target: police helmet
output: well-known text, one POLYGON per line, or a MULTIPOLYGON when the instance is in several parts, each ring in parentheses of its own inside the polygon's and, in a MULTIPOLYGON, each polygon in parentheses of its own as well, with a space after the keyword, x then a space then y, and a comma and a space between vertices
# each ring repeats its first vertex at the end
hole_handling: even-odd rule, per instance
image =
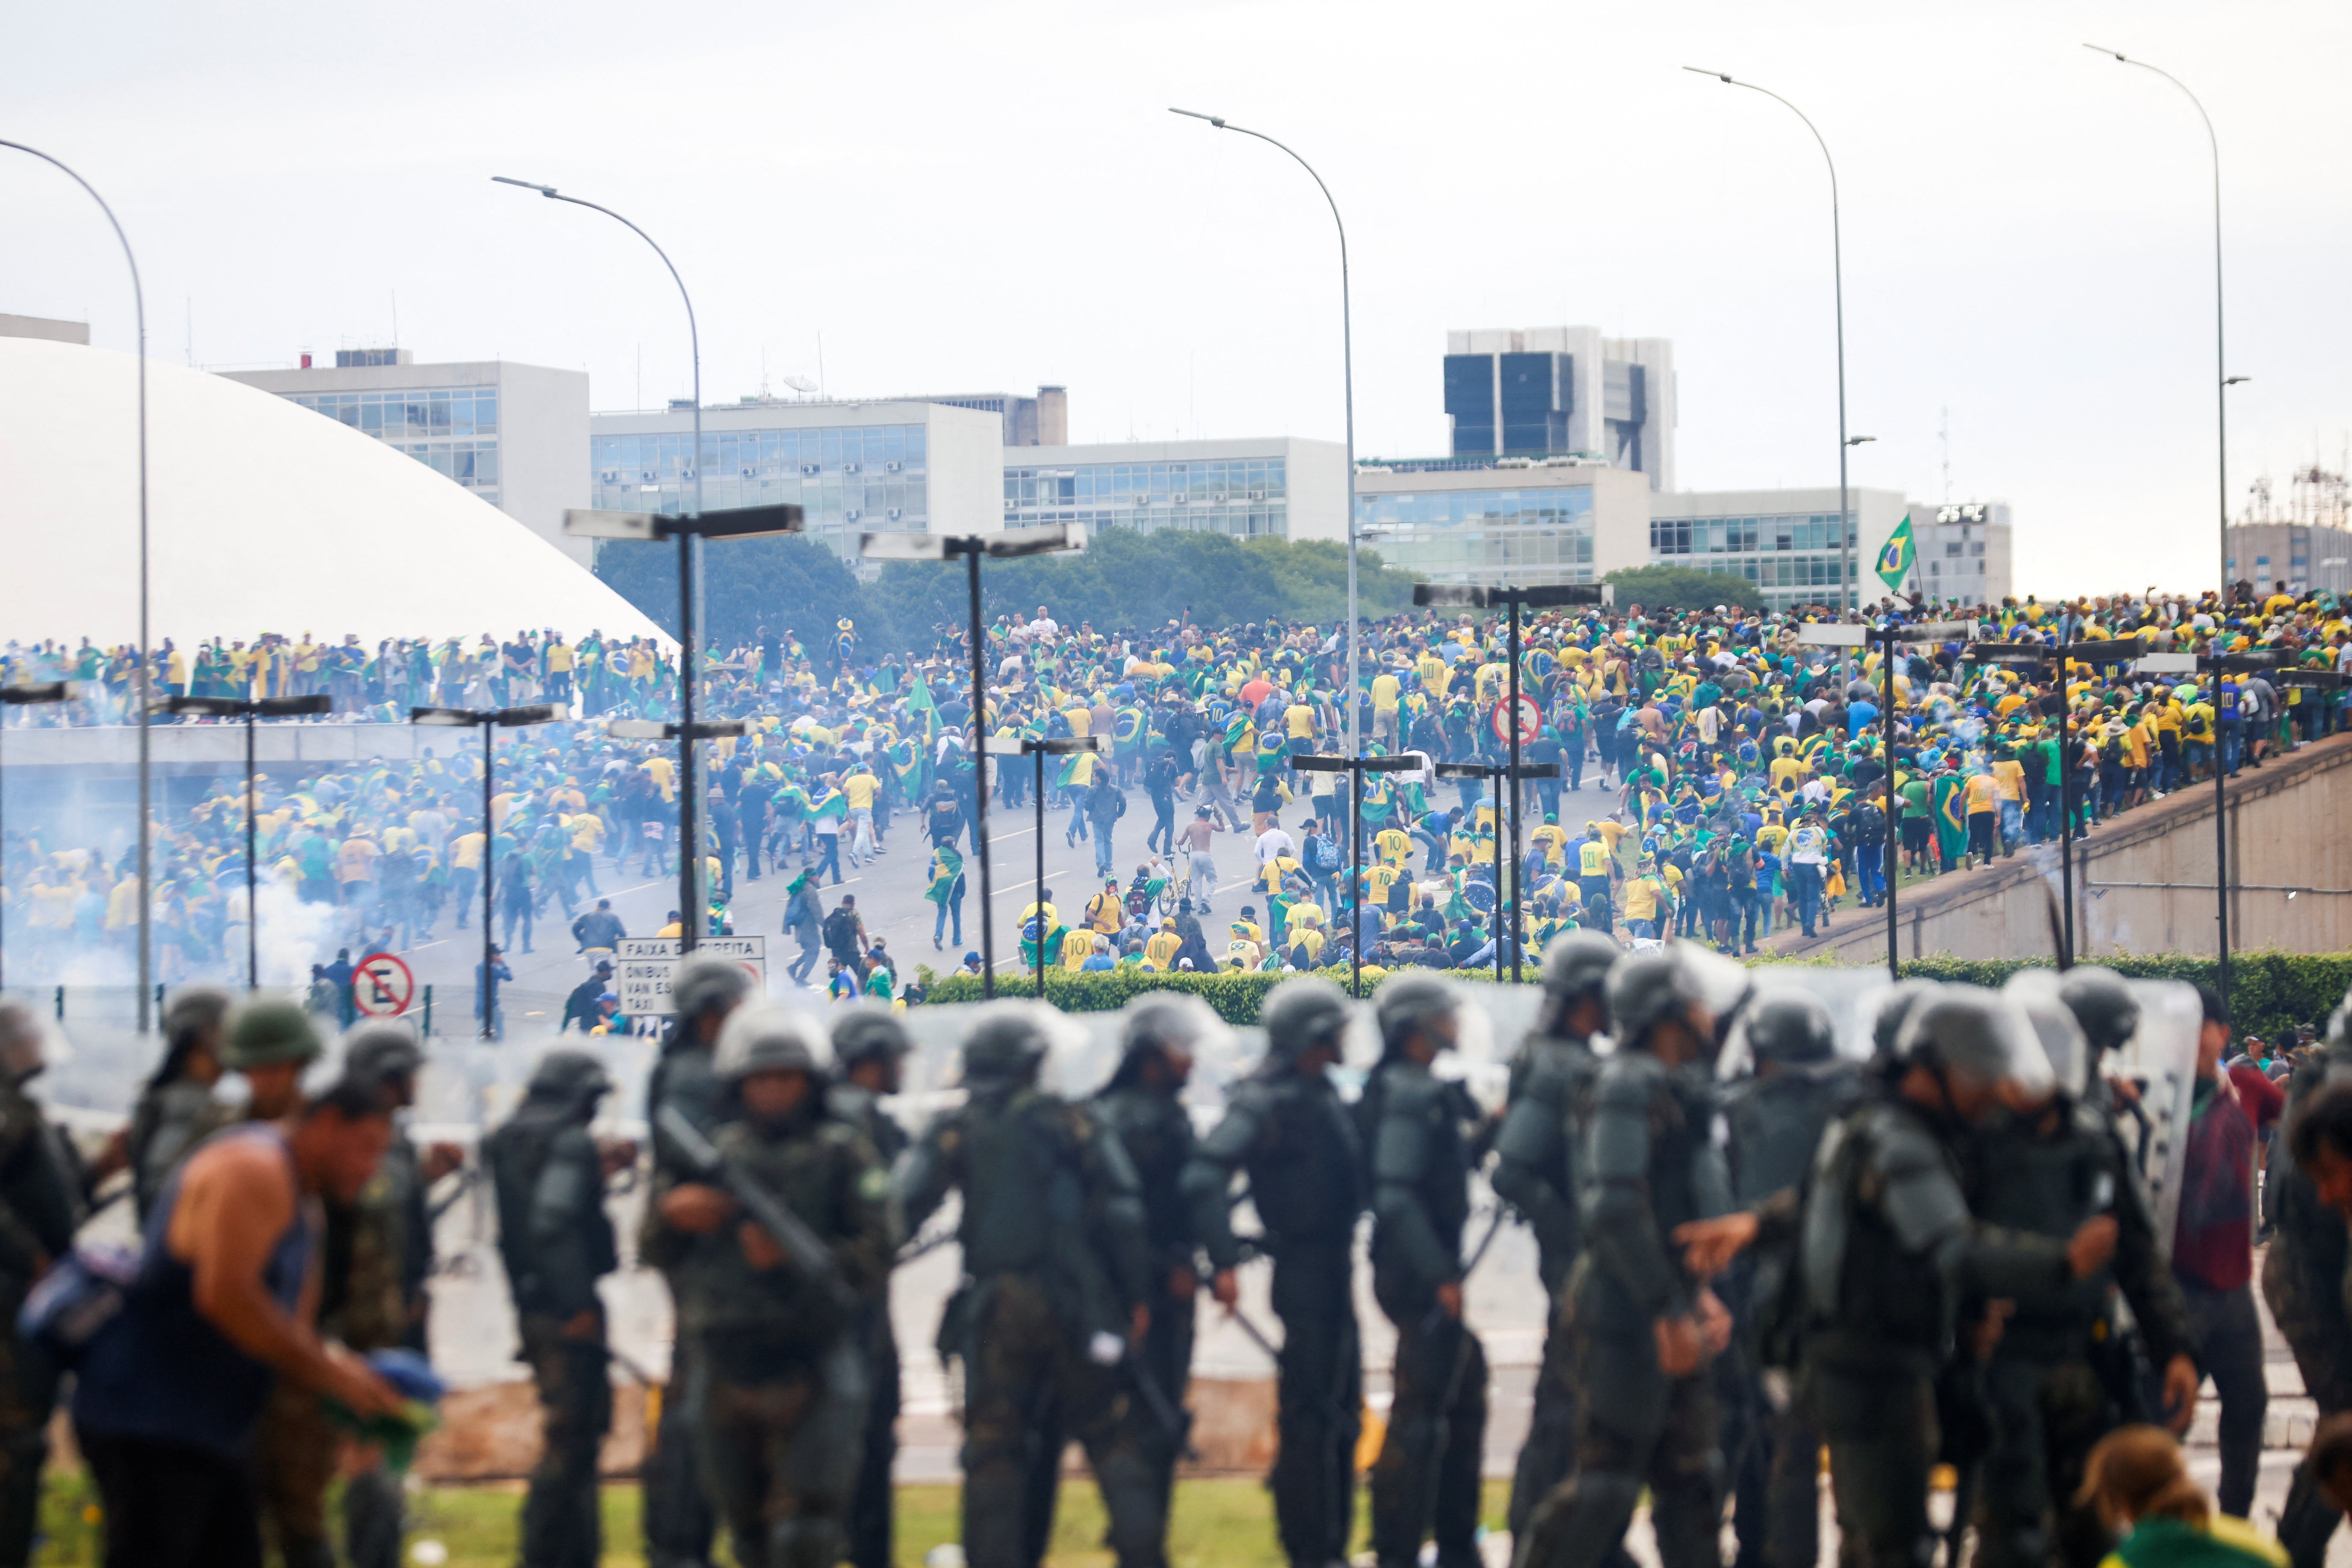
POLYGON ((1220 1025, 1213 1009, 1200 997, 1180 993, 1149 993, 1129 1003, 1124 1010, 1119 1032, 1123 1054, 1129 1057, 1146 1048, 1169 1047, 1192 1053, 1199 1041, 1220 1025))
POLYGON ((321 1044, 317 1026, 310 1014, 293 1002, 269 997, 246 1001, 230 1017, 223 1052, 224 1064, 236 1071, 284 1063, 308 1063, 320 1055, 321 1044))
POLYGON ((2021 970, 2003 985, 2001 992, 2022 1006, 2051 1068, 2055 1086, 2080 1094, 2087 1082, 2094 1055, 2075 1012, 2065 1002, 2063 979, 2049 970, 2021 970))
POLYGON ((1835 1053, 1835 1027, 1827 1008, 1809 992, 1785 991, 1760 996, 1747 1012, 1746 1027, 1749 1049, 1756 1060, 1799 1067, 1830 1060, 1835 1053))
POLYGON ((2105 967, 2088 966, 2071 969, 2057 981, 2057 994, 2073 1013, 2085 1040, 2093 1050, 2101 1052, 2121 1048, 2137 1030, 2141 1008, 2122 977, 2105 967))
POLYGON ((1337 1050, 1350 1016, 1350 1004, 1335 984, 1315 976, 1298 976, 1280 982, 1268 992, 1258 1016, 1267 1034, 1269 1054, 1277 1060, 1292 1062, 1320 1045, 1337 1050))
POLYGON ((1607 1003, 1619 1043, 1638 1046, 1654 1027, 1696 1005, 1707 1008, 1715 1031, 1706 1043, 1710 1048, 1718 1041, 1747 996, 1749 984, 1746 970, 1733 961, 1678 941, 1659 950, 1626 955, 1612 971, 1607 986, 1607 1003))
POLYGON ((1543 952, 1541 978, 1544 990, 1551 996, 1566 999, 1604 991, 1609 973, 1624 952, 1612 939, 1599 931, 1580 929, 1557 935, 1543 952))
POLYGON ((1973 1079, 1987 1085, 2011 1081, 2030 1091, 2046 1089, 2053 1080, 2051 1066, 2023 1010, 2014 1000, 1974 985, 1944 985, 1914 1005, 1897 1036, 1895 1053, 1897 1059, 1973 1079))
POLYGON ((413 1026, 395 1018, 374 1019, 356 1026, 345 1036, 342 1075, 349 1081, 364 1082, 381 1090, 402 1079, 413 1079, 423 1065, 424 1055, 413 1026))
POLYGON ((904 1057, 914 1048, 907 1029, 896 1016, 878 1004, 862 1003, 845 1009, 831 1026, 832 1050, 837 1063, 845 1069, 875 1058, 904 1057))
POLYGON ((1047 1050, 1047 1039, 1033 1005, 1011 1000, 982 1005, 979 1017, 962 1047, 963 1075, 967 1081, 1000 1081, 1023 1079, 1034 1072, 1047 1050))
POLYGON ((1413 1033, 1456 1011, 1459 1005, 1450 986, 1429 974, 1409 973, 1393 977, 1381 987, 1374 999, 1374 1015, 1385 1050, 1401 1047, 1413 1033))
POLYGON ((730 1015, 720 1033, 714 1058, 714 1070, 725 1082, 737 1083, 748 1076, 769 1071, 800 1071, 814 1076, 823 1071, 823 1058, 831 1055, 821 1026, 807 1016, 774 1003, 763 1002, 739 1007, 730 1015))
POLYGON ((176 1043, 183 1037, 222 1024, 233 1002, 227 990, 214 985, 185 985, 173 993, 163 1009, 160 1022, 166 1038, 176 1043))
POLYGON ((1937 981, 1914 978, 1897 981, 1878 994, 1873 1017, 1872 1036, 1874 1057, 1884 1059, 1893 1058, 1902 1029, 1914 1009, 1940 988, 1937 981))
POLYGON ((715 1010, 723 1013, 740 1003, 750 991, 751 973, 730 960, 712 955, 698 954, 689 956, 677 967, 673 981, 673 994, 676 1011, 683 1018, 692 1018, 715 1010))
POLYGON ((543 1100, 577 1100, 590 1101, 612 1091, 614 1086, 603 1065, 595 1057, 583 1050, 562 1048, 549 1051, 537 1064, 526 1089, 529 1098, 543 1100))

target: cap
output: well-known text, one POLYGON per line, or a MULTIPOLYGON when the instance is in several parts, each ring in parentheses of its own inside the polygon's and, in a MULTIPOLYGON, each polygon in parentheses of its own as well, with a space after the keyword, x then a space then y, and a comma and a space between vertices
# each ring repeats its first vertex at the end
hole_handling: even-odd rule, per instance
POLYGON ((223 1064, 236 1071, 289 1062, 308 1063, 320 1056, 322 1047, 317 1026, 309 1013, 291 1002, 272 998, 258 998, 247 1002, 230 1016, 223 1056, 223 1064))

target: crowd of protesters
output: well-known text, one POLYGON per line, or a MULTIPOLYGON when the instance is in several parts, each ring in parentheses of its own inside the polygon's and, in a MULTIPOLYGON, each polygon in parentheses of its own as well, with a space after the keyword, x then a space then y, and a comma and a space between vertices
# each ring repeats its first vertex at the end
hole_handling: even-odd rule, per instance
MULTIPOLYGON (((1681 933, 1744 953, 1780 930, 1811 931, 1841 904, 1881 902, 1890 868, 1917 878, 1978 866, 2075 830, 2225 770, 2254 767, 2343 726, 2343 691, 2295 684, 2284 671, 2352 669, 2352 622, 2339 599, 2241 587, 2229 602, 2151 593, 1976 607, 1979 640, 2053 647, 2137 636, 2152 652, 2273 653, 2281 669, 2147 675, 2126 664, 1982 662, 1962 642, 1905 646, 1895 672, 1894 757, 1887 756, 1882 657, 1800 640, 1828 612, 1608 608, 1536 615, 1522 629, 1523 762, 1558 768, 1526 790, 1517 865, 1496 793, 1480 779, 1439 780, 1431 770, 1365 775, 1360 882, 1346 775, 1293 768, 1293 756, 1346 748, 1347 638, 1334 626, 1176 625, 1117 632, 1003 614, 988 629, 985 732, 1002 740, 1101 736, 1103 752, 1059 758, 1040 779, 1066 844, 1090 843, 1100 889, 1022 914, 1023 958, 1069 967, 1309 969, 1335 964, 1489 966, 1577 924, 1640 942, 1681 933)), ((338 720, 404 720, 408 706, 555 702, 572 721, 502 741, 489 840, 479 819, 479 757, 470 748, 263 777, 256 790, 265 883, 332 911, 320 940, 400 948, 473 920, 485 855, 495 871, 503 949, 529 953, 550 918, 569 925, 598 894, 598 866, 673 875, 680 850, 675 747, 610 740, 594 718, 667 710, 675 672, 656 646, 548 631, 495 639, 331 644, 305 635, 158 651, 158 679, 190 695, 334 695, 338 720)), ((877 965, 830 935, 820 888, 888 855, 937 907, 934 949, 960 948, 975 786, 968 647, 961 627, 940 627, 929 648, 868 649, 846 621, 817 638, 781 629, 707 655, 700 711, 750 721, 749 734, 704 743, 701 839, 713 921, 723 931, 740 880, 792 875, 785 928, 801 944, 794 979, 863 992, 877 965)), ((1500 620, 1410 614, 1365 625, 1354 721, 1365 752, 1499 766, 1508 752, 1496 721, 1510 676, 1500 620)), ((26 978, 72 973, 75 955, 131 943, 139 915, 130 846, 70 842, 35 812, 12 814, 5 847, 7 944, 26 978)), ((241 973, 246 797, 226 780, 159 816, 153 919, 163 980, 241 973)), ((120 713, 132 659, 88 645, 8 650, 8 680, 80 679, 78 703, 10 709, 14 723, 73 723, 120 713)), ((999 809, 1028 809, 1033 768, 991 758, 989 788, 999 809)), ((1888 598, 1874 618, 1928 615, 1888 598)))

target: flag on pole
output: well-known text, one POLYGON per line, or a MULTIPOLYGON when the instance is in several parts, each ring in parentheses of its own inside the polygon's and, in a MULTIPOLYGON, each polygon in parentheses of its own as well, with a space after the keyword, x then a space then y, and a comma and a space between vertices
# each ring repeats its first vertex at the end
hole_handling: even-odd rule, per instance
POLYGON ((1892 590, 1900 591, 1904 579, 1910 574, 1916 560, 1916 550, 1910 517, 1906 514, 1895 530, 1883 548, 1876 563, 1876 572, 1892 590))

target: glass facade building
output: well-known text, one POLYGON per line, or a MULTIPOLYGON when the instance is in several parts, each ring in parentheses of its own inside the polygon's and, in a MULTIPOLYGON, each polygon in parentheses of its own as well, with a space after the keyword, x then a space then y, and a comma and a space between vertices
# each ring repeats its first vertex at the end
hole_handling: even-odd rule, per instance
POLYGON ((1368 547, 1377 552, 1385 563, 1445 582, 1534 585, 1594 582, 1594 492, 1590 486, 1547 488, 1413 490, 1358 495, 1358 520, 1368 547))
POLYGON ((1281 457, 1159 461, 1026 463, 1017 449, 1008 452, 1003 475, 1003 527, 1015 530, 1063 522, 1097 527, 1130 527, 1150 531, 1170 529, 1218 532, 1239 538, 1289 536, 1287 460, 1281 457))
MULTIPOLYGON (((867 531, 925 531, 929 520, 928 431, 922 423, 712 430, 702 433, 703 504, 705 510, 781 503, 803 506, 807 534, 823 537, 845 555, 855 553, 855 534, 867 531)), ((678 512, 693 500, 692 435, 684 431, 593 435, 590 441, 593 506, 604 510, 678 512)))
POLYGON ((381 440, 454 480, 494 505, 500 503, 499 402, 496 386, 461 386, 426 389, 289 394, 289 400, 381 440))
MULTIPOLYGON (((1842 565, 1835 515, 1809 513, 1734 517, 1656 518, 1650 524, 1650 552, 1656 562, 1740 575, 1758 585, 1769 609, 1818 602, 1836 594, 1842 565)), ((1858 524, 1849 524, 1855 543, 1857 577, 1865 566, 1859 546, 1858 524)))

